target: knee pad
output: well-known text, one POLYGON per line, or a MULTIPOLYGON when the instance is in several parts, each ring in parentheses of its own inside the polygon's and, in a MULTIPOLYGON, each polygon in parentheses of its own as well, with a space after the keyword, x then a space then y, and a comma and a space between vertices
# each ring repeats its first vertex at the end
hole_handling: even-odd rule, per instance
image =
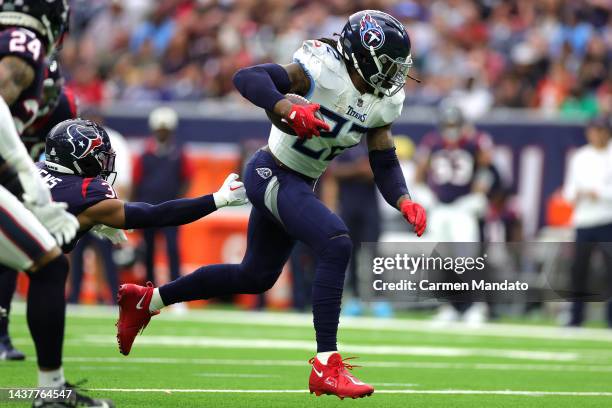
POLYGON ((330 260, 334 260, 340 262, 344 262, 348 264, 353 250, 353 245, 348 233, 340 233, 329 238, 320 256, 325 259, 330 260))
POLYGON ((60 283, 64 286, 68 274, 69 266, 67 258, 63 253, 40 268, 35 272, 28 273, 30 279, 34 281, 60 283))
POLYGON ((241 265, 239 278, 242 282, 245 293, 256 294, 262 293, 273 287, 282 271, 282 267, 279 271, 273 270, 265 270, 265 268, 256 268, 258 269, 251 268, 241 265))

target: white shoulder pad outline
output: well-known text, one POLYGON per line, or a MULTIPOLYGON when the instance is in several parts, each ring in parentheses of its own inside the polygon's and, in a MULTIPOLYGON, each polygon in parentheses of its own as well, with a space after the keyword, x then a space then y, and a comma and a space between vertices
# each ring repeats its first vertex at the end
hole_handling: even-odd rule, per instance
POLYGON ((344 63, 338 53, 328 45, 317 40, 308 40, 303 42, 302 46, 294 53, 293 61, 300 64, 311 80, 311 89, 306 97, 310 96, 314 90, 315 85, 328 89, 337 89, 345 86, 346 79, 342 77, 341 73, 346 69, 343 65, 344 63))

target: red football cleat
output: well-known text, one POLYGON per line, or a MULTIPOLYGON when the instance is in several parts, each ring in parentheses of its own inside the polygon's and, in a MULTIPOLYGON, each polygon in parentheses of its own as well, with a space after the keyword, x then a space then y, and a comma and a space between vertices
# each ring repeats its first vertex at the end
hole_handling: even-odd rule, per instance
POLYGON ((309 391, 317 396, 324 394, 335 395, 342 399, 349 397, 354 399, 369 396, 374 392, 374 388, 371 386, 362 382, 347 371, 356 367, 345 362, 350 358, 343 360, 339 353, 335 353, 330 356, 326 365, 323 364, 315 357, 308 361, 312 365, 312 369, 309 381, 309 391))
POLYGON ((154 288, 152 282, 147 282, 146 286, 142 286, 133 284, 125 284, 120 286, 117 297, 117 301, 119 306, 119 318, 116 324, 117 330, 117 339, 120 352, 125 355, 129 354, 136 335, 144 330, 148 324, 152 316, 159 314, 159 311, 153 312, 149 312, 149 306, 152 296, 154 288))

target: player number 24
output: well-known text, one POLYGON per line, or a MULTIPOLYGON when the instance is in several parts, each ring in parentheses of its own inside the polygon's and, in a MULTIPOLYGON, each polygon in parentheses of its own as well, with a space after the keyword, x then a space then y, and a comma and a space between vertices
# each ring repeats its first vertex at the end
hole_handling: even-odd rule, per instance
POLYGON ((34 36, 30 36, 24 31, 17 30, 12 32, 11 37, 9 44, 9 51, 14 52, 23 53, 27 51, 32 54, 34 60, 38 60, 40 56, 41 48, 41 41, 34 36))

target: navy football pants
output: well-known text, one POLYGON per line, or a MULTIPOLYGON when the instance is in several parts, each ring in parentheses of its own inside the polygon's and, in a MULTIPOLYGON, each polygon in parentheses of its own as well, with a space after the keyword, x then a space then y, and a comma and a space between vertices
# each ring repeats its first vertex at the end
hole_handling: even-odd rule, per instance
POLYGON ((289 170, 279 167, 267 151, 258 151, 249 162, 243 177, 248 197, 253 206, 249 220, 246 253, 241 264, 212 265, 201 268, 190 274, 161 287, 160 294, 165 305, 180 302, 241 293, 261 293, 271 288, 278 278, 288 258, 296 240, 304 242, 314 250, 318 259, 312 291, 314 326, 316 331, 317 347, 319 352, 336 350, 336 340, 345 272, 351 256, 352 245, 347 228, 342 220, 328 209, 312 192, 312 182, 289 170))

